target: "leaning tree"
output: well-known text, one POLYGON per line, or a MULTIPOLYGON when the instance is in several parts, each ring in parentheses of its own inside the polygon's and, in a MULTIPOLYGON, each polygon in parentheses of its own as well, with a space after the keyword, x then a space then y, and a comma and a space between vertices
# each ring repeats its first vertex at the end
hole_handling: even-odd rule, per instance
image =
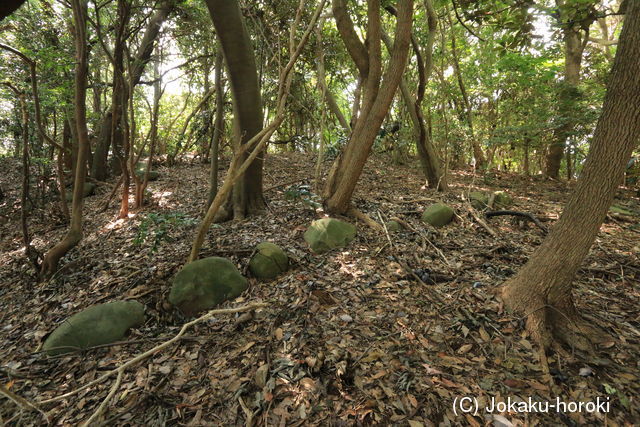
POLYGON ((572 297, 572 280, 595 239, 622 178, 625 166, 640 138, 640 42, 640 1, 628 2, 624 25, 620 36, 618 49, 610 76, 601 116, 597 124, 587 159, 580 177, 561 217, 547 238, 515 276, 504 284, 502 296, 506 306, 526 317, 527 326, 533 337, 545 348, 555 342, 565 342, 586 350, 603 335, 582 319, 572 297))
POLYGON ((390 59, 383 75, 381 50, 382 28, 379 0, 367 0, 367 35, 365 44, 359 37, 347 9, 346 0, 333 0, 333 12, 338 30, 348 52, 354 61, 359 72, 362 86, 362 101, 358 108, 353 109, 358 111, 357 118, 347 143, 331 169, 324 190, 324 205, 328 212, 343 214, 351 210, 351 198, 380 127, 388 111, 401 80, 406 65, 411 37, 413 10, 413 0, 398 0, 397 5, 397 22, 394 41, 390 53, 390 59))

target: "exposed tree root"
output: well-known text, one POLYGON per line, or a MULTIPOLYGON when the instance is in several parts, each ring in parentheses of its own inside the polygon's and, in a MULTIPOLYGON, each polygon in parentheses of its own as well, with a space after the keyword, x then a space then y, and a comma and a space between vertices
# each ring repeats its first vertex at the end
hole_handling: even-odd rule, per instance
POLYGON ((382 225, 378 223, 370 217, 356 208, 352 206, 347 212, 348 215, 360 220, 364 222, 368 226, 374 229, 374 230, 384 232, 384 229, 382 225))

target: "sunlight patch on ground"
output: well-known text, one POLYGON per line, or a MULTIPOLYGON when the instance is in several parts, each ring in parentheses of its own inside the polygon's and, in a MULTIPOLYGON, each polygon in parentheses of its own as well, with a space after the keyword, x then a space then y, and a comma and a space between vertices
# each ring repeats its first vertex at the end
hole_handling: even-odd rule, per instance
POLYGON ((166 207, 168 206, 170 201, 169 197, 173 195, 173 191, 160 191, 156 192, 153 192, 153 199, 157 201, 159 206, 162 207, 166 207))

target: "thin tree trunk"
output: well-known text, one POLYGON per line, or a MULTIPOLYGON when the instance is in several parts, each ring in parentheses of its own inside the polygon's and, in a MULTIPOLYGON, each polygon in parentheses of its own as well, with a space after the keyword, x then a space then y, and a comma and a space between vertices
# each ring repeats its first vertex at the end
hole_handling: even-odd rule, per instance
POLYGON ((542 345, 547 346, 556 338, 579 348, 590 349, 590 342, 598 339, 599 335, 581 319, 572 297, 572 281, 595 239, 610 206, 633 149, 640 137, 640 32, 640 2, 629 2, 626 15, 605 98, 601 117, 598 121, 585 165, 560 219, 542 244, 514 277, 505 283, 502 295, 507 306, 527 318, 527 327, 542 345))
POLYGON ((486 159, 483 151, 477 139, 474 128, 472 107, 469 99, 460 66, 457 50, 455 34, 450 15, 447 10, 447 16, 449 21, 451 36, 451 49, 453 61, 453 67, 463 99, 465 116, 470 133, 472 147, 476 168, 483 169, 486 165, 486 159))
MULTIPOLYGON (((576 127, 575 110, 575 104, 579 101, 580 93, 578 87, 580 80, 581 63, 584 49, 586 45, 585 41, 588 40, 588 33, 584 35, 585 40, 582 39, 581 30, 574 22, 566 22, 562 24, 563 28, 565 60, 564 79, 561 85, 558 102, 558 125, 554 131, 552 143, 549 147, 546 159, 545 175, 558 180, 567 140, 576 127)), ((558 0, 558 6, 564 6, 564 0, 558 0)), ((561 19, 567 20, 567 18, 561 15, 561 19)))
POLYGON ((71 0, 73 12, 76 54, 75 87, 74 105, 75 109, 75 121, 77 128, 78 144, 79 148, 76 167, 73 193, 72 210, 70 227, 64 239, 48 251, 43 260, 41 271, 41 276, 48 277, 55 273, 59 260, 82 239, 83 234, 82 227, 82 216, 83 194, 86 172, 86 157, 88 141, 88 132, 86 120, 86 98, 88 54, 86 43, 86 26, 87 0, 71 0))
POLYGON ((326 80, 324 60, 324 49, 322 43, 322 30, 324 23, 324 19, 322 18, 316 30, 316 37, 317 41, 316 46, 316 67, 318 79, 318 87, 322 94, 322 97, 326 102, 329 109, 339 122, 347 136, 350 131, 350 126, 327 85, 326 80))

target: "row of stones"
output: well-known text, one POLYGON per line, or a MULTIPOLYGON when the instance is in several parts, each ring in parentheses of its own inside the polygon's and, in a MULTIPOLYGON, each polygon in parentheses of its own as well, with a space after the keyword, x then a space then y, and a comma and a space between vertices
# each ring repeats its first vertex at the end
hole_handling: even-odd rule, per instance
MULTIPOLYGON (((116 301, 90 307, 70 317, 48 336, 43 345, 43 349, 51 355, 61 354, 98 345, 116 342, 124 337, 128 329, 144 324, 144 305, 135 301, 116 301)), ((174 277, 168 301, 178 308, 186 315, 191 316, 239 296, 248 286, 247 280, 230 260, 219 257, 209 257, 186 264, 174 277)), ((343 247, 349 244, 356 236, 356 226, 333 218, 324 218, 312 222, 304 235, 305 240, 313 252, 319 254, 343 247)), ((252 275, 260 280, 271 280, 289 269, 289 258, 283 249, 270 242, 262 242, 256 246, 254 253, 249 262, 249 269, 252 275)), ((450 223, 454 216, 454 211, 448 204, 436 203, 426 208, 421 220, 435 227, 441 227, 450 223)), ((398 231, 403 227, 397 221, 389 221, 385 224, 389 231, 398 231)), ((481 201, 485 200, 483 193, 471 193, 470 199, 481 201)), ((490 200, 488 195, 483 206, 490 200)), ((499 198, 494 196, 494 203, 499 198)))

